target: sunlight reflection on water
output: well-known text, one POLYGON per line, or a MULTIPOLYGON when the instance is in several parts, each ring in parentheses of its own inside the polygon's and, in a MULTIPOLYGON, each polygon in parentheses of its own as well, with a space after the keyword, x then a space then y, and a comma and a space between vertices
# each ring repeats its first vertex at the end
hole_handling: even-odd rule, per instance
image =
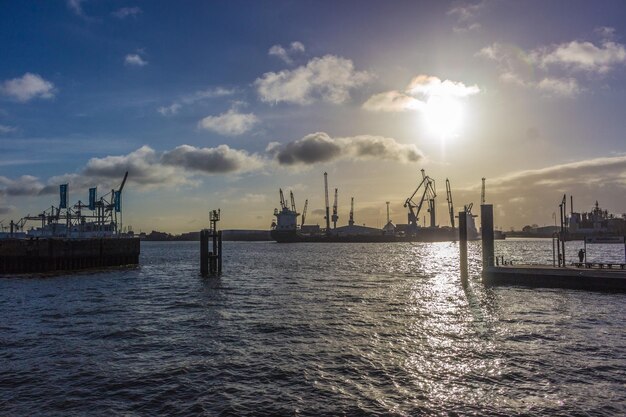
MULTIPOLYGON (((468 242, 470 282, 465 290, 460 284, 457 243, 415 244, 324 244, 225 243, 224 276, 202 280, 197 274, 197 243, 144 243, 140 269, 42 279, 0 279, 0 312, 5 319, 0 336, 0 358, 5 366, 0 375, 0 415, 26 415, 35 408, 45 414, 84 415, 96 409, 108 414, 188 414, 419 415, 461 414, 496 415, 570 415, 580 413, 617 416, 626 413, 626 385, 623 295, 564 290, 532 290, 521 288, 484 288, 480 282, 480 242, 468 242)), ((496 253, 520 262, 551 259, 551 241, 496 241, 496 253)))

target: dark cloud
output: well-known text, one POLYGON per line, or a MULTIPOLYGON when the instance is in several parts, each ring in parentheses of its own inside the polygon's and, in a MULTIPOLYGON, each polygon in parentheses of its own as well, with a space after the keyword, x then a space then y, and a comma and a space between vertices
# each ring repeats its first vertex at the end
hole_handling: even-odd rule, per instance
POLYGON ((285 144, 271 143, 266 150, 277 160, 280 165, 308 165, 327 162, 338 159, 349 159, 358 160, 367 159, 390 160, 401 162, 417 162, 424 156, 415 145, 400 144, 395 139, 377 136, 365 135, 341 138, 332 138, 324 132, 316 132, 295 141, 285 144))
POLYGON ((211 174, 227 173, 247 171, 258 168, 262 165, 258 157, 249 154, 245 151, 232 149, 226 145, 221 145, 215 148, 198 148, 187 145, 182 145, 170 151, 166 152, 162 155, 161 161, 166 165, 179 167, 187 170, 198 171, 211 174))

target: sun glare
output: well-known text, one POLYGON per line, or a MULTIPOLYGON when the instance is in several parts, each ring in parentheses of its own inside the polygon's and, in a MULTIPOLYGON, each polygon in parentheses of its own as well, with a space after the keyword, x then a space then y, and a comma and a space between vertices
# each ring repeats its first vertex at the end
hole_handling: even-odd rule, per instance
POLYGON ((442 139, 448 139, 457 135, 462 124, 463 120, 463 109, 461 103, 453 98, 434 96, 427 101, 424 114, 427 127, 432 134, 436 135, 442 139))

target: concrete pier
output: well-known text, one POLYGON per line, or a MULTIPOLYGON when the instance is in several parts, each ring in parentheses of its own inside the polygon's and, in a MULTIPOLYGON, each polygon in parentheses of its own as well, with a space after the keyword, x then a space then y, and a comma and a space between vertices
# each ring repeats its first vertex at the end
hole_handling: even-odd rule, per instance
POLYGON ((139 238, 100 238, 78 239, 56 238, 45 238, 41 239, 0 239, 0 274, 43 273, 61 271, 71 271, 85 269, 139 264, 140 242, 139 238))

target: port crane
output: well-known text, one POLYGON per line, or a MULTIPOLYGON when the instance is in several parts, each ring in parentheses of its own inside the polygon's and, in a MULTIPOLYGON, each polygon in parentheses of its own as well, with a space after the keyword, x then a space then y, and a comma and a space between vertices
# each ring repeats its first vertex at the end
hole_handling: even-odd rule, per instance
POLYGON ((280 205, 282 210, 283 210, 287 209, 287 205, 285 200, 282 188, 279 189, 280 201, 280 205))
POLYGON ((421 211, 424 202, 427 202, 428 209, 427 210, 430 214, 430 226, 435 228, 435 201, 436 193, 434 180, 425 174, 425 170, 421 169, 422 176, 422 180, 411 196, 404 202, 404 207, 409 209, 408 218, 408 222, 411 229, 416 230, 418 226, 418 217, 421 211), (413 199, 421 189, 423 189, 422 196, 417 204, 413 199))
POLYGON ((324 173, 325 196, 325 210, 326 230, 326 234, 329 235, 330 233, 330 219, 329 206, 328 185, 327 176, 327 172, 324 173))
POLYGON ((348 221, 349 226, 353 226, 354 224, 354 197, 351 197, 351 207, 349 215, 349 223, 348 221))
POLYGON ((306 199, 305 202, 302 214, 301 223, 301 228, 303 227, 305 223, 305 219, 307 211, 308 205, 308 199, 306 199))
POLYGON ((339 189, 335 188, 334 198, 333 211, 332 219, 333 223, 333 229, 336 229, 336 226, 338 218, 338 190, 339 189))
POLYGON ((449 179, 446 179, 446 190, 447 198, 448 210, 450 219, 451 227, 454 228, 455 226, 455 220, 454 210, 451 192, 451 188, 449 179))
POLYGON ((290 189, 290 194, 291 210, 294 212, 298 211, 296 209, 296 208, 294 196, 293 192, 290 189))

